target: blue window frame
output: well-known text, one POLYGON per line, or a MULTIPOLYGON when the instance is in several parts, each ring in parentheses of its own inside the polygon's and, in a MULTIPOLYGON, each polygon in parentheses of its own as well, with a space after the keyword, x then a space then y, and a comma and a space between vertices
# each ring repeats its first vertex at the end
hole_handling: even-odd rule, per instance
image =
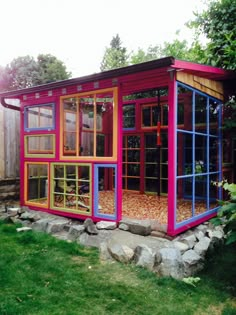
POLYGON ((117 220, 117 164, 95 164, 94 167, 94 213, 95 217, 100 218, 111 220, 117 220), (105 201, 105 203, 102 203, 103 198, 105 201))
POLYGON ((48 131, 56 129, 55 128, 55 104, 53 103, 48 103, 46 104, 34 105, 30 106, 26 106, 24 109, 24 130, 27 131, 48 130, 48 131))
POLYGON ((217 199, 222 199, 222 191, 213 186, 211 182, 222 180, 222 150, 221 145, 222 141, 221 128, 221 123, 222 117, 221 110, 222 106, 221 101, 188 86, 178 82, 177 85, 177 97, 176 101, 177 107, 176 124, 177 127, 176 132, 177 141, 176 154, 177 159, 176 192, 175 223, 175 228, 178 228, 210 214, 217 212, 218 207, 217 199), (185 200, 185 206, 189 207, 187 217, 179 214, 182 210, 180 206, 181 200, 185 200), (177 106, 180 103, 181 107, 177 106))

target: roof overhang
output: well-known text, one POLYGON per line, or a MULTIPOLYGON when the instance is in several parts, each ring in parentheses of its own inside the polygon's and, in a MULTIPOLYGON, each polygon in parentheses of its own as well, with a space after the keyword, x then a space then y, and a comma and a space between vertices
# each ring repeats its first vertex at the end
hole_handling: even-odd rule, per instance
POLYGON ((69 79, 41 85, 23 89, 5 92, 0 93, 0 98, 20 98, 22 95, 30 93, 36 93, 41 91, 50 90, 61 88, 69 86, 76 85, 103 80, 115 78, 126 77, 133 74, 144 72, 148 73, 148 71, 162 68, 166 68, 167 72, 170 71, 182 71, 205 78, 222 81, 234 78, 236 77, 236 73, 232 71, 226 71, 226 70, 214 67, 180 60, 175 59, 175 58, 171 56, 169 57, 163 58, 151 61, 129 66, 121 68, 115 69, 77 78, 69 79))

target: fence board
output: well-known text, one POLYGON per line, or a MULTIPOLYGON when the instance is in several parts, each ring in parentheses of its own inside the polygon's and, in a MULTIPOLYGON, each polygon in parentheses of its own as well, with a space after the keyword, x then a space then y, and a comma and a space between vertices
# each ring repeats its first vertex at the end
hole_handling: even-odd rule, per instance
MULTIPOLYGON (((18 178, 19 176, 20 147, 20 112, 4 108, 0 105, 1 109, 0 110, 0 179, 9 178, 18 178)), ((12 102, 11 100, 11 104, 18 105, 18 102, 12 102)))
POLYGON ((2 106, 0 106, 0 179, 5 178, 5 152, 4 135, 4 110, 2 106))

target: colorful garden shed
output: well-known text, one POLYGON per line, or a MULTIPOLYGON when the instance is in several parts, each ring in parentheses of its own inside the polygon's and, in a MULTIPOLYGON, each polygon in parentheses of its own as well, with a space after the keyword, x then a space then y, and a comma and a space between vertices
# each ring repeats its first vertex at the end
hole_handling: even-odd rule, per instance
POLYGON ((19 111, 21 116, 20 143, 21 151, 20 156, 21 204, 33 209, 70 217, 84 219, 90 216, 94 221, 107 220, 120 221, 122 217, 142 219, 154 219, 167 226, 168 235, 175 235, 214 216, 218 208, 217 199, 221 199, 221 191, 210 183, 222 180, 222 102, 225 96, 226 87, 230 87, 231 73, 218 68, 177 60, 172 57, 157 60, 73 79, 61 81, 0 94, 2 106, 19 111), (10 105, 12 99, 20 99, 20 107, 10 105))

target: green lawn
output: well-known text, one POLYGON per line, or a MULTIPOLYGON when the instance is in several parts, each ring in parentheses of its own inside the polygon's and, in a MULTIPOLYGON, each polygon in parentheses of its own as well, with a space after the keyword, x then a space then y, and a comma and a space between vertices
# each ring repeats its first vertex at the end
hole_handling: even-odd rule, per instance
POLYGON ((212 258, 204 272, 200 274, 201 280, 196 287, 168 278, 160 278, 149 272, 131 265, 122 265, 118 263, 108 264, 100 264, 97 250, 85 248, 75 243, 68 243, 57 240, 49 235, 33 232, 16 233, 16 225, 4 224, 0 222, 0 315, 58 315, 91 314, 96 315, 109 314, 140 315, 144 314, 151 315, 159 314, 163 315, 208 314, 213 315, 218 314, 229 315, 236 314, 235 287, 235 281, 236 277, 235 268, 236 259, 235 254, 235 246, 223 248, 212 258))

